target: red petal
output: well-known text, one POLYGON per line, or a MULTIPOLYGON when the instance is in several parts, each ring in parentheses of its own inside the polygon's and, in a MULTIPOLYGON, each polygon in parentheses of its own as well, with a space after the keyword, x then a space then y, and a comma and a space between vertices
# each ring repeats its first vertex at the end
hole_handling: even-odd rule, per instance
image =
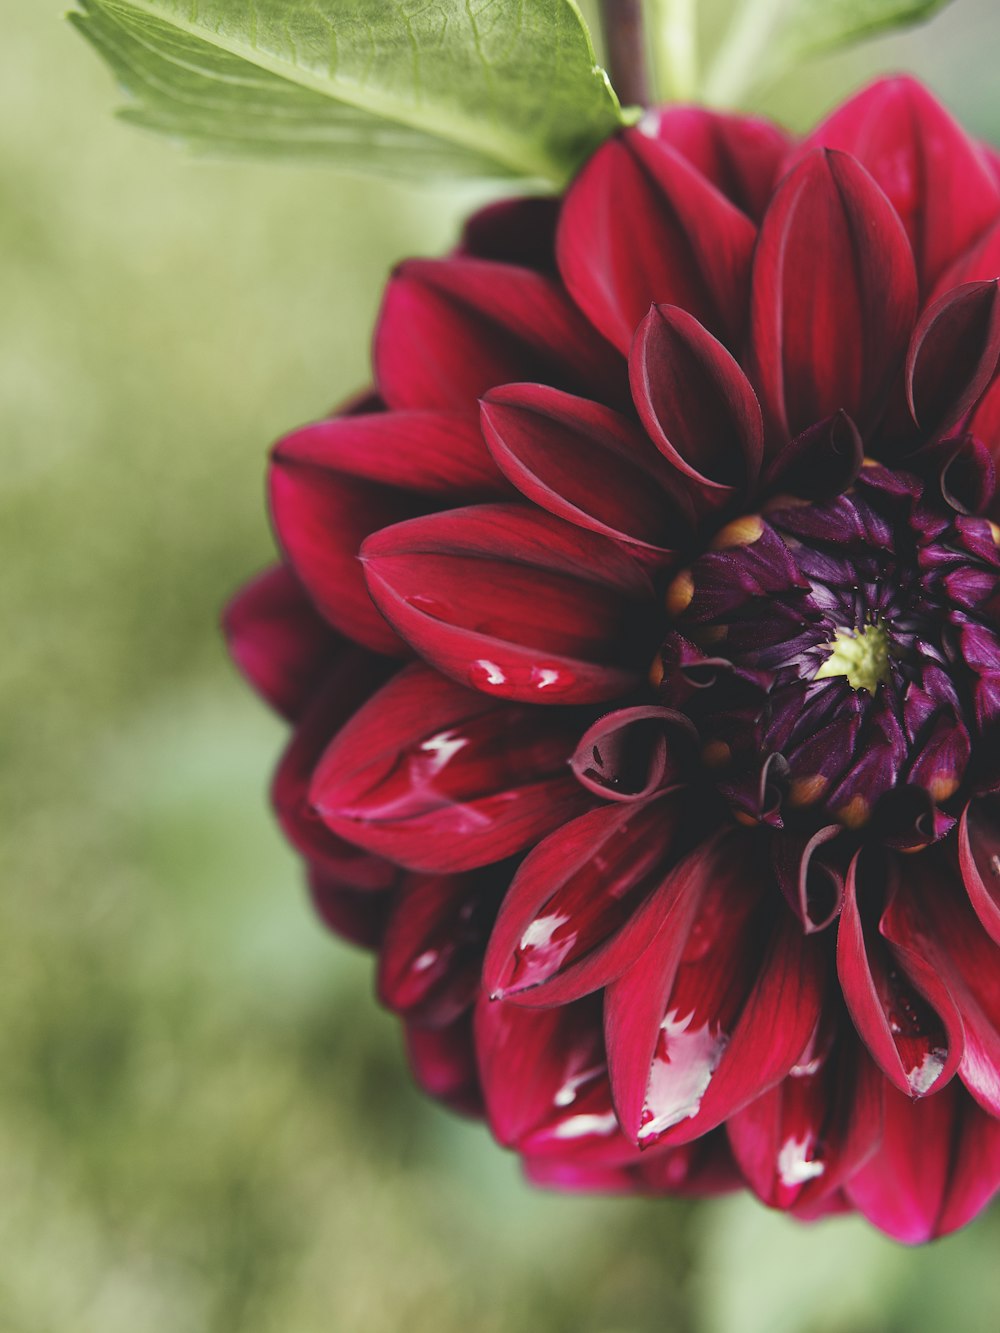
POLYGON ((995 376, 1000 350, 1000 283, 996 279, 987 283, 970 283, 950 291, 924 312, 912 336, 906 364, 906 389, 908 407, 924 438, 940 438, 959 423, 981 398, 995 376))
POLYGON ((363 948, 374 950, 379 947, 384 932, 392 895, 388 893, 373 893, 344 887, 339 879, 330 877, 322 870, 311 867, 308 879, 308 887, 315 910, 325 925, 338 936, 363 948))
POLYGON ((838 932, 837 951, 838 970, 844 997, 858 1032, 887 1078, 906 1095, 917 1098, 939 1090, 952 1078, 962 1057, 962 1025, 947 989, 926 964, 898 924, 898 906, 910 885, 898 884, 895 862, 890 862, 887 876, 881 870, 860 888, 863 901, 859 902, 859 869, 862 853, 856 854, 849 868, 838 932), (886 907, 874 928, 883 878, 888 883, 886 907))
POLYGON ((953 1136, 954 1150, 945 1198, 934 1229, 937 1236, 947 1235, 963 1227, 987 1206, 1000 1189, 1000 1121, 987 1114, 969 1096, 961 1096, 953 1136))
POLYGON ((598 329, 625 354, 629 349, 634 331, 653 302, 672 303, 690 311, 715 334, 731 342, 739 339, 743 327, 749 265, 755 234, 753 223, 676 150, 637 129, 606 142, 590 160, 569 190, 561 214, 557 238, 557 256, 562 277, 574 300, 598 329))
POLYGON ((377 652, 404 656, 406 648, 377 611, 368 594, 358 556, 360 545, 372 531, 412 516, 423 507, 415 497, 399 491, 317 467, 283 459, 278 449, 270 472, 270 501, 273 521, 281 547, 320 613, 342 633, 377 652))
POLYGON ((608 987, 605 994, 605 1025, 612 1085, 623 1131, 637 1143, 652 1142, 668 1131, 670 1143, 695 1138, 783 1077, 801 1052, 818 1019, 822 972, 816 965, 814 942, 805 940, 793 919, 782 911, 782 924, 772 923, 762 878, 753 865, 752 844, 736 834, 701 846, 668 877, 663 893, 671 890, 672 902, 657 936, 632 967, 608 987), (779 1005, 784 1021, 774 1024, 779 1005))
POLYGON ((264 699, 289 720, 294 720, 301 712, 328 663, 339 641, 316 611, 299 582, 285 565, 276 565, 249 581, 230 601, 223 614, 223 627, 230 653, 237 667, 264 699))
POLYGON ((969 899, 984 928, 996 943, 1000 945, 1000 822, 997 818, 995 803, 978 802, 967 805, 959 824, 959 852, 962 875, 969 899))
POLYGON ((688 718, 681 713, 654 705, 617 710, 602 717, 585 732, 575 751, 571 763, 576 777, 587 789, 608 800, 630 803, 645 799, 658 791, 684 785, 693 771, 698 749, 697 732, 688 718))
POLYGON ((637 330, 629 364, 633 397, 642 422, 656 446, 683 476, 697 483, 700 489, 725 490, 749 487, 759 472, 764 438, 760 407, 749 381, 728 351, 689 314, 674 306, 654 306, 637 330))
POLYGON ((504 475, 535 504, 574 524, 635 545, 659 558, 683 540, 689 530, 669 492, 676 484, 675 476, 641 430, 633 422, 604 406, 540 385, 506 385, 487 394, 482 403, 482 425, 488 447, 504 475))
POLYGON ((389 665, 354 647, 343 652, 303 715, 277 767, 272 786, 272 799, 281 828, 291 845, 325 877, 340 886, 363 890, 379 890, 391 886, 398 878, 398 868, 334 835, 322 822, 309 800, 309 788, 315 767, 332 737, 350 716, 386 678, 389 665))
POLYGON ((468 219, 463 229, 460 253, 476 258, 493 260, 547 272, 555 272, 555 232, 561 200, 557 198, 531 196, 501 200, 483 207, 468 219))
POLYGON ((475 412, 402 411, 338 417, 322 420, 295 431, 280 442, 277 452, 282 461, 322 468, 394 488, 454 499, 505 496, 511 493, 486 450, 475 412))
POLYGON ((664 877, 680 814, 676 801, 659 799, 638 807, 611 806, 592 811, 558 829, 530 853, 519 870, 502 905, 485 957, 483 984, 488 994, 534 1004, 562 1004, 600 988, 630 964, 656 931, 657 917, 644 910, 663 897, 652 892, 664 877))
POLYGON ((673 106, 647 113, 642 126, 643 130, 675 148, 733 203, 752 218, 759 219, 764 213, 776 183, 782 173, 782 164, 789 147, 788 134, 764 119, 709 111, 697 106, 673 106))
POLYGON ((929 92, 912 78, 896 77, 877 82, 840 107, 804 141, 802 152, 818 146, 843 150, 858 159, 884 191, 902 219, 916 259, 922 290, 928 291, 944 268, 974 242, 1000 211, 1000 193, 981 148, 960 127, 929 92))
POLYGON ((480 871, 473 875, 410 876, 394 898, 380 954, 377 981, 378 998, 386 1007, 422 1025, 440 1027, 454 1022, 473 1003, 479 991, 483 954, 502 891, 502 884, 480 871))
POLYGON ((652 596, 651 585, 639 565, 616 543, 526 506, 482 505, 428 516, 376 533, 361 551, 371 596, 390 622, 422 656, 459 682, 501 697, 550 703, 593 702, 621 695, 638 682, 641 672, 624 664, 633 616, 652 596))
POLYGON ((554 280, 525 268, 475 259, 460 258, 444 260, 411 260, 401 266, 388 284, 376 331, 374 352, 379 388, 390 408, 473 410, 477 399, 487 390, 502 383, 529 380, 544 382, 612 402, 622 401, 624 387, 621 360, 589 326, 554 280))
POLYGON ((765 415, 781 439, 787 439, 844 409, 864 432, 870 426, 903 359, 916 308, 916 283, 912 255, 899 218, 868 173, 855 161, 841 153, 818 150, 808 155, 782 182, 765 217, 754 258, 751 301, 752 344, 755 372, 765 415))
POLYGON ((400 673, 353 716, 333 740, 316 769, 311 791, 312 804, 335 834, 416 870, 450 873, 490 864, 523 849, 586 808, 589 798, 570 775, 568 764, 578 726, 570 713, 506 705, 463 688, 416 663, 400 673))
POLYGON ((431 1029, 406 1024, 405 1035, 408 1059, 416 1081, 428 1095, 443 1102, 456 1112, 478 1117, 483 1113, 482 1100, 472 1028, 471 1014, 466 1014, 449 1026, 441 1029, 431 1029))

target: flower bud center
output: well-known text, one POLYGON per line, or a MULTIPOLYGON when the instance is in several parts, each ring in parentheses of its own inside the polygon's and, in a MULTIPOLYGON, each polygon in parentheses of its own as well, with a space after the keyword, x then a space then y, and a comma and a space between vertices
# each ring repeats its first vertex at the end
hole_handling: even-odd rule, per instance
POLYGON ((857 628, 839 628, 828 647, 829 655, 814 676, 817 681, 844 675, 852 688, 874 694, 878 686, 889 677, 890 669, 890 636, 884 621, 876 621, 857 628))

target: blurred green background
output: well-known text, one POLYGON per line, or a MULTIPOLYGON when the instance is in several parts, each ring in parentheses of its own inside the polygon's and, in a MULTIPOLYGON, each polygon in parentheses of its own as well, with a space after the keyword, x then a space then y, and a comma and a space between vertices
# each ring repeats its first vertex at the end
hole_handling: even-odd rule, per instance
MULTIPOLYGON (((395 1023, 374 1006, 369 959, 324 935, 309 914, 295 866, 265 812, 265 784, 283 732, 237 681, 221 653, 216 613, 230 589, 270 557, 262 494, 264 449, 277 433, 322 412, 365 379, 368 339, 382 281, 396 257, 443 249, 475 197, 363 182, 313 169, 203 162, 114 122, 112 82, 52 2, 4 0, 0 71, 0 615, 5 639, 0 654, 0 871, 0 1330, 4 1333, 444 1333, 461 1330, 597 1333, 798 1333, 1000 1329, 999 1215, 925 1251, 905 1252, 851 1219, 802 1230, 743 1198, 699 1205, 557 1198, 531 1191, 485 1133, 431 1106, 410 1088, 395 1023)), ((962 0, 928 29, 804 71, 770 93, 766 108, 807 122, 872 70, 903 66, 921 72, 975 130, 1000 141, 999 12, 994 0, 962 0)))

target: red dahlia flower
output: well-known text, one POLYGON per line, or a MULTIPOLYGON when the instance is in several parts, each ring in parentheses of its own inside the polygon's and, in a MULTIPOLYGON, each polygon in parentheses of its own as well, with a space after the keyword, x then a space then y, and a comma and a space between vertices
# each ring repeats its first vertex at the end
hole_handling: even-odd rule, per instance
POLYGON ((562 199, 507 202, 474 216, 452 258, 402 264, 387 287, 374 343, 375 393, 342 413, 290 434, 274 449, 269 494, 283 562, 242 590, 226 616, 233 654, 252 682, 295 726, 273 788, 282 828, 306 860, 316 905, 335 931, 379 950, 379 998, 403 1018, 415 1076, 434 1097, 486 1116, 497 1139, 521 1154, 531 1179, 561 1187, 703 1194, 747 1183, 763 1201, 807 1218, 852 1208, 905 1242, 947 1233, 974 1217, 1000 1185, 1000 521, 996 461, 1000 448, 1000 187, 995 163, 918 84, 897 78, 862 92, 801 143, 760 121, 683 108, 658 112, 600 148, 562 199))

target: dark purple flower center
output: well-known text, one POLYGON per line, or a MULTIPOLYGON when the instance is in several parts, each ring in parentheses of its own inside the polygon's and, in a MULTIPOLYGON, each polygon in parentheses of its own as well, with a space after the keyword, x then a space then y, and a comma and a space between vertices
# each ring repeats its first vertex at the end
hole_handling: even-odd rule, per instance
POLYGON ((1000 605, 1000 570, 995 527, 985 519, 959 514, 914 475, 872 464, 848 491, 822 504, 782 496, 725 526, 706 551, 674 577, 666 595, 670 626, 656 667, 662 701, 689 714, 699 730, 705 760, 740 819, 782 826, 834 821, 858 829, 877 816, 886 839, 908 847, 931 841, 952 827, 951 802, 969 775, 974 744, 992 723, 1000 700, 1000 639, 994 630, 1000 605))

